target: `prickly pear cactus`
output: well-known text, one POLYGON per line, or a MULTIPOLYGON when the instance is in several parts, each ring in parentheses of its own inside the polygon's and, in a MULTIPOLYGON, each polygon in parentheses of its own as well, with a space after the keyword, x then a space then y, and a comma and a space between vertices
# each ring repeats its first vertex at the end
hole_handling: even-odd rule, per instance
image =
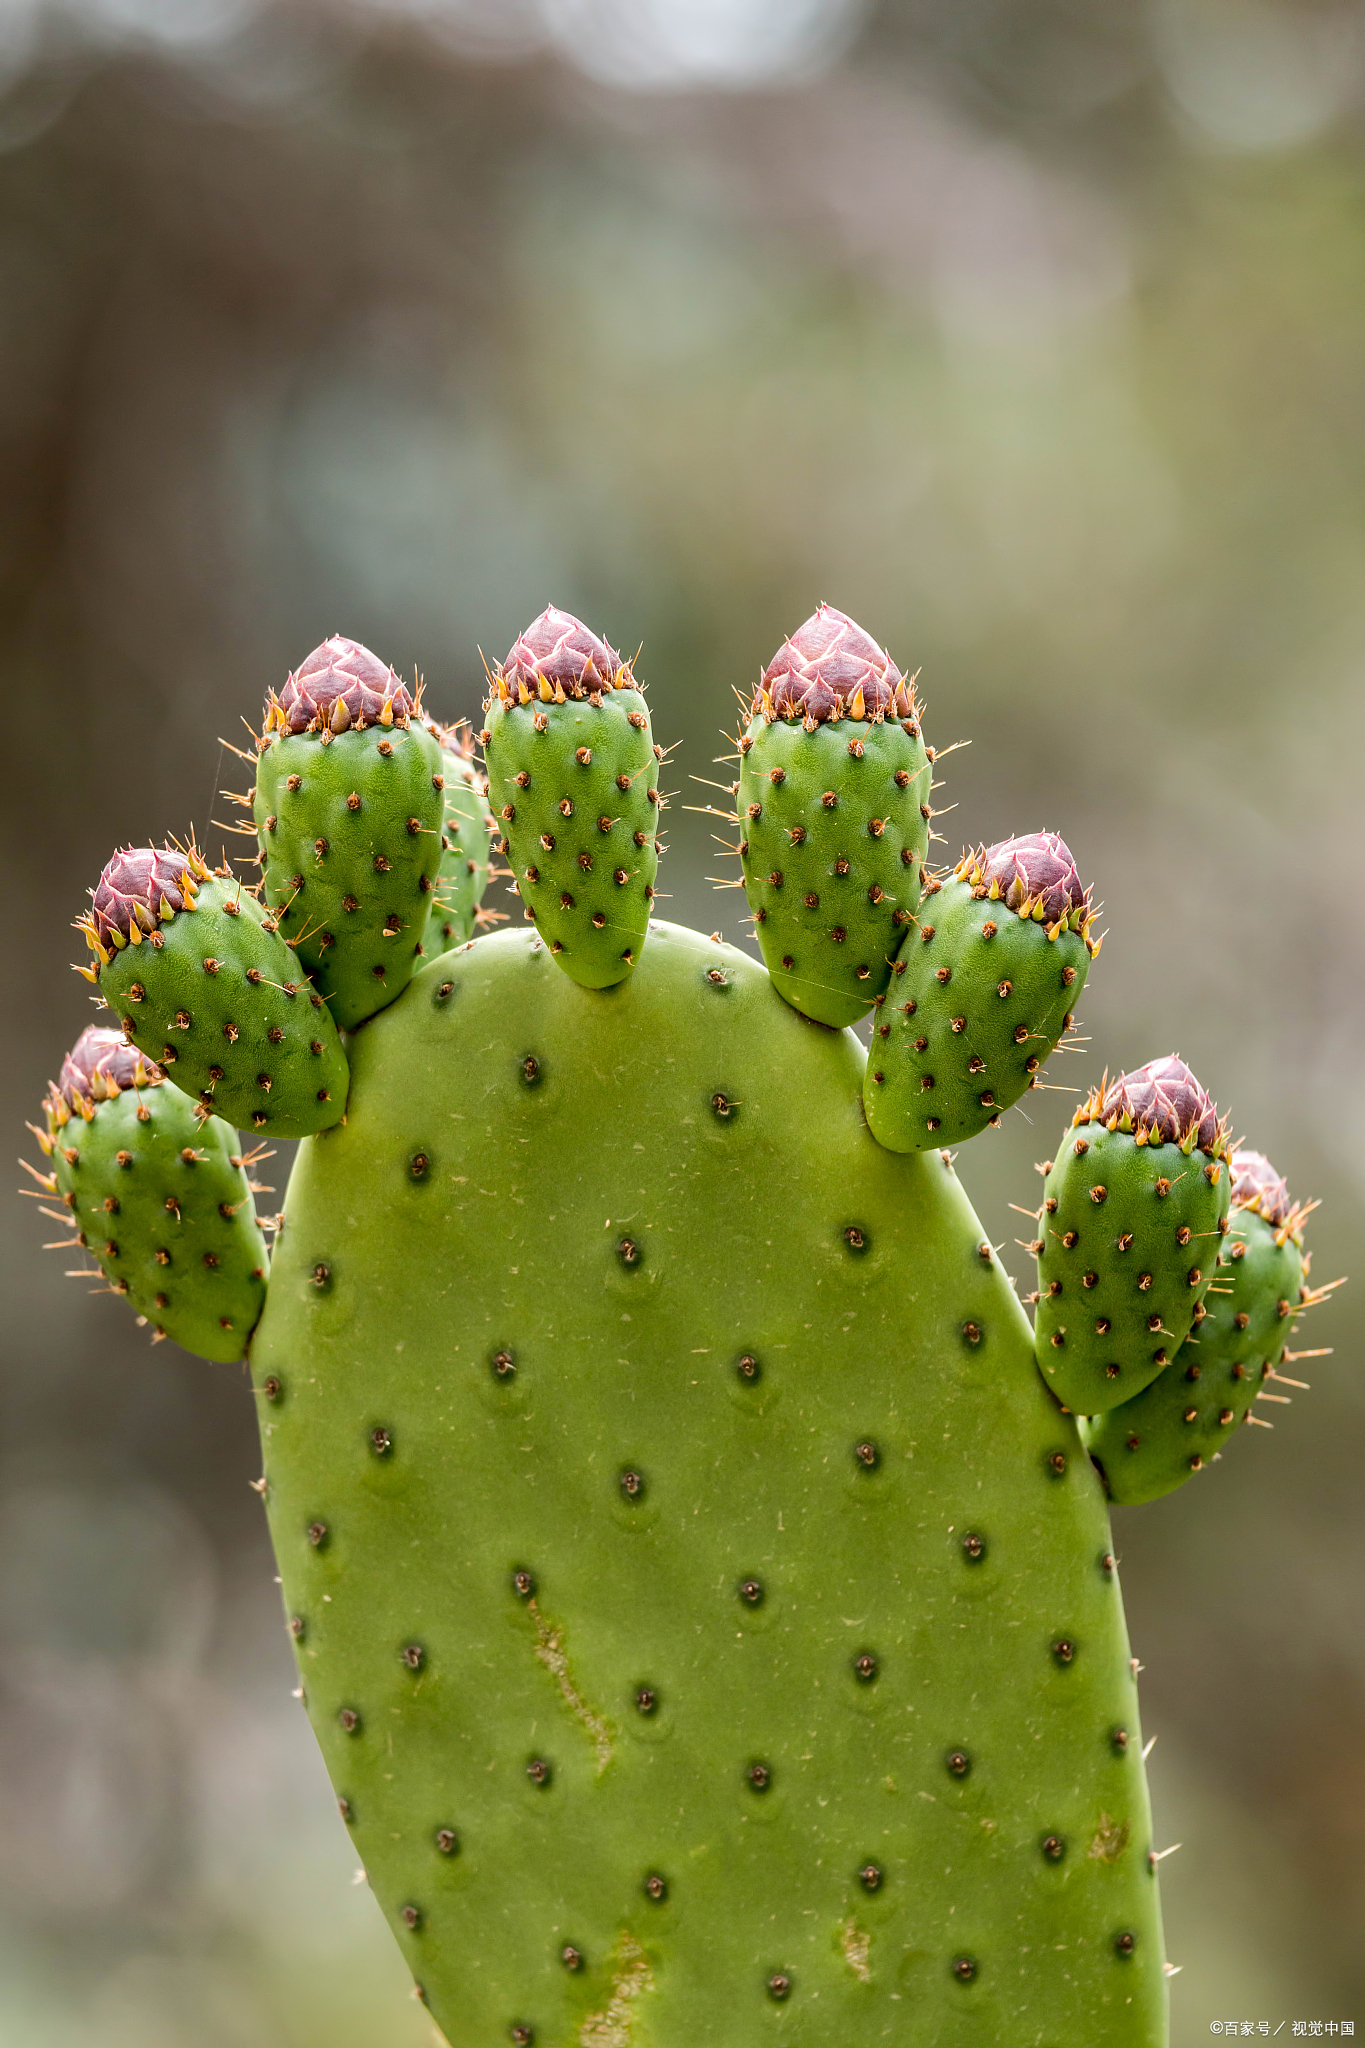
POLYGON ((271 945, 299 1018, 341 1008, 344 1034, 320 1052, 281 1024, 281 1074, 341 1063, 298 1151, 268 1279, 246 1171, 213 1107, 253 1101, 256 1042, 220 1032, 211 1091, 186 1095, 111 1032, 84 1036, 50 1097, 37 1192, 151 1322, 208 1357, 248 1357, 264 1447, 265 1497, 307 1709, 368 1879, 452 2048, 731 2048, 882 2041, 911 2048, 1165 2048, 1164 1952, 1138 1712, 1105 1498, 1150 1498, 1206 1462, 1188 1453, 1265 1377, 1275 1329, 1328 1292, 1301 1285, 1300 1222, 1271 1169, 1243 1161, 1230 1232, 1227 1126, 1187 1068, 1162 1060, 1091 1095, 1046 1173, 1035 1333, 936 1136, 968 1135, 1022 1093, 1064 1030, 1091 957, 1089 897, 1055 834, 1006 842, 926 877, 929 752, 902 672, 854 623, 823 608, 774 661, 739 747, 740 860, 767 964, 651 916, 659 755, 630 669, 576 619, 547 611, 496 670, 484 743, 528 925, 418 955, 436 865, 414 849, 440 748, 364 649, 332 641, 270 703, 255 788, 269 914, 226 910, 226 882, 137 854, 124 947, 107 940, 108 875, 96 893, 97 981, 133 1040, 174 996, 208 905, 271 945), (330 903, 333 852, 385 879, 356 921, 330 903), (279 878, 315 829, 326 845, 306 883, 329 946, 279 878), (939 1124, 930 1132, 911 1029, 932 1039, 939 1124), (822 911, 779 932, 789 881, 822 911), (820 1027, 872 1011, 872 1069, 851 1031, 820 1027), (131 953, 144 980, 145 1014, 118 971, 131 953), (373 972, 389 919, 403 942, 373 972))
POLYGON ((435 943, 438 933, 445 949, 462 943, 476 934, 482 899, 490 877, 495 825, 487 804, 486 780, 475 761, 473 734, 464 723, 449 728, 433 727, 441 748, 444 789, 444 817, 441 830, 441 858, 436 881, 429 936, 433 953, 443 949, 435 943))

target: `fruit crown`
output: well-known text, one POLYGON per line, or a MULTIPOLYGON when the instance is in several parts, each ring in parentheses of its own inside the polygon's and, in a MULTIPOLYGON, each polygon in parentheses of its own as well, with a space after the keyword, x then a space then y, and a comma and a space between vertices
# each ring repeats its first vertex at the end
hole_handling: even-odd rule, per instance
POLYGON ((117 851, 105 867, 92 895, 92 910, 76 921, 93 953, 103 965, 130 943, 137 944, 183 909, 193 908, 197 885, 211 874, 192 842, 188 848, 130 848, 117 851))
POLYGON ((878 721, 890 716, 915 716, 914 682, 907 681, 889 656, 855 621, 825 603, 794 634, 785 640, 762 675, 752 708, 768 718, 803 719, 809 726, 847 716, 878 721))
POLYGON ((1081 933, 1093 957, 1102 941, 1090 938, 1094 917, 1090 890, 1081 883, 1073 857, 1059 834, 1039 831, 966 852, 956 866, 955 875, 970 883, 974 895, 1000 901, 1022 918, 1044 923, 1053 938, 1065 928, 1081 933))
POLYGON ((1175 1143, 1188 1154, 1197 1147, 1214 1158, 1229 1158, 1228 1119, 1221 1118, 1211 1097, 1179 1057, 1171 1054, 1110 1082, 1107 1074, 1074 1113, 1073 1124, 1100 1122, 1108 1129, 1132 1134, 1138 1144, 1175 1143))
POLYGON ((59 1127, 75 1112, 89 1119, 97 1102, 116 1098, 126 1088, 161 1086, 166 1077, 160 1067, 143 1056, 117 1029, 94 1025, 87 1027, 64 1060, 56 1084, 50 1088, 45 1104, 51 1126, 59 1127))
POLYGON ((526 705, 534 699, 563 703, 567 698, 600 698, 602 692, 637 687, 630 664, 574 616, 550 605, 520 633, 503 661, 491 672, 488 709, 496 696, 504 706, 526 705))
POLYGON ((289 675, 280 694, 269 693, 265 721, 266 736, 276 731, 298 734, 306 731, 336 734, 373 723, 404 726, 420 705, 421 685, 412 694, 391 668, 361 644, 342 636, 332 636, 314 649, 297 670, 289 675))
POLYGON ((1285 1178, 1278 1173, 1266 1156, 1254 1150, 1239 1147, 1232 1152, 1230 1164, 1232 1175, 1231 1205, 1256 1213, 1274 1229, 1278 1241, 1282 1244, 1289 1237, 1301 1246, 1303 1224, 1318 1205, 1316 1201, 1291 1201, 1285 1178))

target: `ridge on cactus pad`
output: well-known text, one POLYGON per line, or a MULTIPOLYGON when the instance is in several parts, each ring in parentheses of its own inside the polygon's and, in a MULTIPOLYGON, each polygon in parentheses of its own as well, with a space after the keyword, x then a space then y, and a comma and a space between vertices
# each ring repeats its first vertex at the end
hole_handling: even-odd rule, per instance
POLYGON ((763 961, 653 917, 663 756, 630 663, 573 615, 547 607, 488 678, 484 779, 468 735, 425 719, 417 695, 356 641, 327 640, 269 697, 251 794, 260 876, 252 890, 174 846, 116 853, 82 922, 96 965, 82 969, 124 1028, 84 1031, 47 1096, 32 1194, 148 1325, 209 1359, 248 1362, 264 1454, 264 1495, 303 1698, 363 1870, 450 2048, 862 2048, 1168 2048, 1164 1947, 1136 1691, 1105 1499, 1151 1500, 1213 1463, 1295 1357, 1283 1340, 1331 1288, 1308 1286, 1300 1206, 1263 1155, 1230 1151, 1227 1119, 1174 1055, 1093 1088, 1043 1169, 1033 1327, 943 1148, 1000 1121, 1068 1032, 1097 947, 1091 894, 1055 831, 1010 837, 927 870, 933 764, 913 683, 855 621, 823 604, 767 665, 736 742, 737 855, 763 961), (225 1120, 300 1140, 280 1218, 256 1218, 254 1164, 225 1120), (526 922, 498 933, 480 901, 495 851, 506 857, 526 922), (871 1013, 871 1058, 847 1026, 871 1013))

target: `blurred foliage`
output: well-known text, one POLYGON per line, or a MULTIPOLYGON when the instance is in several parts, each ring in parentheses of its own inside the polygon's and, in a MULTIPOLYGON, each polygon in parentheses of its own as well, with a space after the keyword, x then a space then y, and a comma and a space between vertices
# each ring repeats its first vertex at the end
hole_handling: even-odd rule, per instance
MULTIPOLYGON (((481 668, 548 599, 573 608, 642 660, 660 738, 678 741, 664 912, 742 938, 742 900, 703 881, 727 872, 699 805, 738 689, 821 597, 850 610, 921 676, 934 741, 972 740, 944 763, 947 846, 1044 825, 1062 829, 1106 902, 1111 934, 1086 995, 1090 1046, 1069 1079, 1180 1049, 1302 1194, 1322 1193, 1315 1278, 1343 1270, 1365 1206, 1365 908, 1351 882, 1365 726, 1365 187, 1358 10, 1242 0, 911 0, 885 5, 530 0, 330 9, 235 0, 33 0, 0 19, 0 450, 0 648, 16 723, 2 829, 23 946, 10 945, 6 1113, 14 1130, 87 1015, 66 927, 113 843, 210 820, 241 720, 326 631, 345 630, 427 679, 435 709, 473 711, 481 668)), ((299 1714, 256 1499, 254 1425, 240 1376, 148 1348, 113 1307, 35 1265, 36 1217, 10 1205, 0 1553, 0 2043, 33 2048, 376 2048, 430 2037, 345 1844, 299 1714)), ((1185 1845, 1164 1870, 1178 2045, 1206 2037, 1210 2018, 1365 2018, 1365 1571, 1357 1473, 1365 1395, 1348 1297, 1317 1317, 1314 1393, 1176 1498, 1118 1519, 1161 1826, 1185 1845)), ((977 1142, 962 1165, 991 1235, 1007 1244, 1070 1097, 977 1142)))

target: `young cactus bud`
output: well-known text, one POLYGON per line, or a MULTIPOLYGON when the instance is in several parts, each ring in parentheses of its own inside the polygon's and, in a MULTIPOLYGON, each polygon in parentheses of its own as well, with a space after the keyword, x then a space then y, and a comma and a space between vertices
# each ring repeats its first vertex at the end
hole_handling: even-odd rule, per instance
POLYGON ((960 1143, 993 1122, 1037 1082, 1042 1067, 1068 1028, 1099 939, 1093 936, 1092 902, 1065 844, 1055 833, 1034 833, 966 854, 946 881, 928 883, 917 922, 903 942, 874 1032, 864 1080, 865 1109, 872 1134, 889 1150, 908 1151, 960 1143))
POLYGON ((247 1177, 232 1130, 217 1117, 202 1118, 193 1103, 116 1031, 92 1026, 83 1033, 44 1104, 56 1193, 69 1215, 77 1245, 87 1251, 109 1283, 157 1331, 207 1359, 229 1363, 242 1358, 264 1302, 268 1258, 247 1177))
POLYGON ((1047 1172, 1039 1233, 1036 1353, 1041 1372, 1059 1400, 1076 1414, 1098 1415, 1130 1399, 1166 1369, 1201 1313, 1227 1225, 1230 1191, 1226 1121, 1186 1065, 1173 1055, 1099 1087, 1078 1109, 1056 1159, 1047 1172))
POLYGON ((230 1124, 287 1138, 304 1136, 337 1123, 345 1109, 349 1069, 331 1016, 259 903, 225 872, 212 874, 192 846, 188 851, 142 848, 114 854, 93 894, 92 910, 80 922, 97 964, 93 978, 132 1044, 162 1069, 173 1070, 179 1088, 199 1101, 201 1115, 216 1111, 230 1124))
POLYGON ((318 647, 268 702, 253 802, 268 904, 341 1028, 350 1030, 401 995, 421 954, 441 856, 443 773, 439 743, 420 718, 420 687, 412 694, 376 656, 354 642, 337 636, 318 647))
POLYGON ((440 865, 437 874, 429 937, 434 941, 437 934, 445 947, 459 946, 473 936, 482 898, 489 878, 492 846, 497 828, 488 807, 486 778, 479 772, 474 754, 474 738, 466 724, 444 727, 428 724, 441 746, 444 799, 440 865))
POLYGON ((882 649, 851 619, 824 604, 779 650, 761 678, 740 743, 738 817, 744 885, 765 962, 777 990, 792 1007, 826 1025, 847 1026, 868 1012, 891 981, 891 964, 918 907, 929 826, 930 767, 912 686, 882 649))
POLYGON ((1302 1245, 1302 1226, 1313 1205, 1291 1205, 1284 1180, 1261 1153, 1239 1150, 1232 1154, 1229 1226, 1202 1317, 1160 1376, 1135 1398, 1084 1425, 1087 1446, 1113 1500, 1131 1505, 1159 1498, 1211 1464, 1259 1401, 1288 1402, 1265 1383, 1276 1381, 1296 1315, 1312 1299, 1304 1284, 1308 1261, 1302 1245))
POLYGON ((500 849, 508 858, 526 913, 567 975, 586 988, 604 988, 623 982, 638 962, 649 924, 658 862, 659 750, 653 745, 648 710, 629 663, 572 616, 550 607, 525 630, 491 678, 484 737, 491 810, 503 831, 500 849))

